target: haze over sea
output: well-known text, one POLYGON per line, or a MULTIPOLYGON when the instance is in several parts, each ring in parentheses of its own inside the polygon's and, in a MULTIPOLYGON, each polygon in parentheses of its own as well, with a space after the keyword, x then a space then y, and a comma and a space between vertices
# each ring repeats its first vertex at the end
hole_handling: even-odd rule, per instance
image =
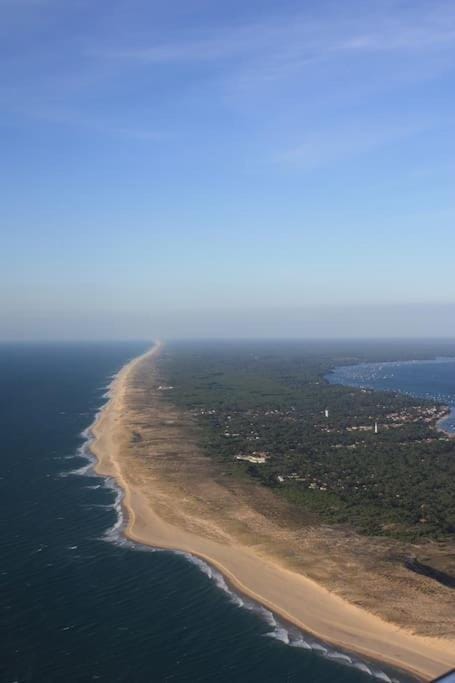
POLYGON ((87 460, 87 434, 82 435, 105 400, 106 387, 115 372, 129 359, 144 351, 146 343, 91 344, 0 345, 2 454, 1 459, 2 538, 4 546, 1 570, 4 597, 1 607, 1 681, 135 681, 306 681, 353 683, 372 680, 369 670, 382 680, 390 680, 382 666, 360 663, 304 637, 278 624, 270 613, 231 594, 221 577, 181 555, 136 547, 122 539, 119 493, 114 484, 94 475, 87 460))

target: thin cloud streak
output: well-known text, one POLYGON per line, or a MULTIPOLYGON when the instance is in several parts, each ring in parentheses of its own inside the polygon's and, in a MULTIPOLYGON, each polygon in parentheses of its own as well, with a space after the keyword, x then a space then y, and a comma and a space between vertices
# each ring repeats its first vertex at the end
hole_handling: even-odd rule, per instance
POLYGON ((435 124, 416 123, 405 121, 388 124, 375 124, 358 122, 354 125, 316 131, 309 134, 296 146, 277 156, 276 161, 297 167, 301 170, 312 170, 325 167, 346 159, 355 157, 376 149, 423 132, 435 124))
POLYGON ((30 117, 51 123, 70 126, 83 129, 89 130, 104 136, 122 137, 133 140, 156 142, 164 140, 167 136, 163 132, 156 130, 143 128, 130 125, 125 125, 104 119, 88 117, 82 113, 63 109, 57 106, 42 106, 38 103, 31 107, 29 102, 27 106, 16 106, 13 110, 16 116, 30 117))
MULTIPOLYGON (((394 2, 383 3, 379 11, 365 11, 365 4, 349 6, 349 10, 325 12, 323 16, 288 15, 284 20, 271 17, 263 21, 196 34, 194 29, 191 39, 171 39, 140 48, 130 46, 119 32, 114 45, 109 45, 109 36, 103 33, 74 44, 71 52, 78 51, 83 58, 81 66, 73 72, 70 66, 45 79, 40 78, 40 90, 36 93, 36 79, 24 80, 23 84, 11 86, 12 94, 2 98, 5 110, 22 109, 27 115, 95 129, 104 128, 108 133, 148 139, 161 138, 160 132, 144 130, 143 123, 134 134, 130 126, 93 121, 87 105, 83 102, 86 93, 115 81, 121 72, 119 83, 127 83, 131 69, 138 67, 153 67, 152 75, 159 74, 161 69, 205 65, 213 70, 212 81, 207 85, 225 104, 241 106, 244 100, 260 99, 265 91, 281 87, 308 89, 308 96, 314 98, 315 69, 321 68, 321 82, 329 69, 337 69, 341 60, 355 60, 356 70, 362 64, 361 59, 380 53, 385 60, 389 53, 412 53, 416 61, 408 60, 402 68, 398 60, 396 69, 388 78, 388 83, 370 82, 359 76, 356 92, 366 87, 380 90, 399 81, 401 67, 405 73, 403 79, 428 79, 455 64, 455 9, 453 5, 436 1, 405 12, 394 2), (53 103, 56 91, 66 100, 72 98, 76 107, 84 108, 84 115, 61 114, 53 103), (388 10, 395 7, 396 16, 388 10)), ((309 155, 304 141, 284 152, 281 157, 290 161, 309 155)), ((361 149, 377 147, 374 141, 362 140, 361 149)), ((26 3, 47 2, 52 0, 25 0, 26 3)), ((398 135, 392 131, 386 139, 393 139, 398 135)))
POLYGON ((126 45, 93 49, 90 54, 100 57, 153 64, 158 64, 253 58, 259 54, 270 55, 292 55, 302 58, 322 56, 335 56, 342 52, 346 53, 412 51, 419 53, 427 50, 455 48, 455 10, 443 4, 439 8, 435 2, 429 11, 418 11, 412 16, 402 16, 399 21, 388 19, 387 9, 378 15, 363 14, 346 19, 337 15, 324 17, 321 21, 309 20, 304 16, 292 16, 278 24, 274 19, 260 23, 254 23, 199 36, 191 40, 159 42, 139 48, 126 45), (376 27, 371 30, 372 22, 376 27))

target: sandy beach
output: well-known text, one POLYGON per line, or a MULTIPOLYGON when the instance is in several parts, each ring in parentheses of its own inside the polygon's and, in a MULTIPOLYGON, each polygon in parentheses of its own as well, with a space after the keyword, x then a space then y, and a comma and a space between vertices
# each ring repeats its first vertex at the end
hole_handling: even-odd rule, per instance
MULTIPOLYGON (((269 523, 265 516, 243 499, 237 501, 234 490, 215 478, 199 476, 186 484, 184 472, 210 472, 210 465, 195 451, 189 449, 184 463, 178 447, 184 442, 180 432, 180 416, 168 406, 161 407, 162 399, 149 385, 156 357, 163 346, 158 342, 149 352, 125 365, 111 385, 110 399, 92 426, 93 440, 91 448, 97 459, 96 469, 99 474, 114 477, 124 492, 123 504, 127 515, 125 534, 132 539, 152 546, 189 552, 205 560, 220 571, 233 586, 286 620, 325 641, 349 650, 390 664, 428 680, 455 666, 455 623, 450 629, 450 620, 454 613, 453 591, 439 586, 433 587, 422 577, 397 574, 396 584, 402 587, 396 601, 394 593, 385 594, 387 582, 380 583, 384 600, 390 605, 376 608, 380 601, 379 592, 362 588, 362 580, 349 588, 349 577, 361 576, 361 566, 353 556, 351 567, 347 559, 334 579, 336 553, 323 565, 332 532, 327 529, 318 550, 318 530, 309 529, 303 542, 297 532, 279 528, 279 523, 269 523), (442 624, 440 631, 430 620, 412 627, 416 606, 409 606, 409 616, 398 617, 406 606, 420 600, 422 613, 428 616, 435 608, 439 610, 432 618, 442 624), (303 565, 298 551, 285 551, 298 542, 302 548, 312 546, 311 563, 303 573, 297 570, 303 565)), ((340 558, 348 557, 340 546, 340 558)))

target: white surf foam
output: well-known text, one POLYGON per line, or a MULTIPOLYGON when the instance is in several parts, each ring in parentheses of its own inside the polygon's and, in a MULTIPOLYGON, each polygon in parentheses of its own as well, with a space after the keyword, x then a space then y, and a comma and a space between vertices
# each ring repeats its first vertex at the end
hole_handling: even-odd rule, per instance
POLYGON ((178 551, 174 554, 178 554, 186 558, 186 560, 197 566, 201 572, 205 574, 210 579, 215 582, 218 588, 225 592, 233 603, 240 607, 246 606, 244 600, 237 594, 230 589, 223 575, 203 560, 189 553, 178 551))
POLYGON ((310 650, 312 649, 310 644, 306 642, 304 638, 301 636, 297 638, 290 644, 294 647, 302 648, 305 649, 310 650))
MULTIPOLYGON (((286 626, 269 610, 246 597, 235 592, 226 581, 223 575, 207 562, 189 553, 178 551, 170 551, 143 545, 131 541, 123 534, 125 521, 122 503, 123 491, 112 477, 99 477, 102 483, 86 487, 96 489, 102 487, 112 490, 115 494, 113 504, 104 506, 114 510, 116 514, 115 523, 102 535, 101 540, 138 551, 153 552, 169 552, 182 556, 198 568, 210 580, 225 593, 231 602, 238 607, 256 613, 270 629, 265 635, 278 641, 287 646, 301 648, 312 652, 317 655, 346 666, 352 667, 386 683, 401 683, 398 679, 390 677, 383 671, 353 655, 340 651, 320 642, 296 628, 286 626)), ((94 439, 90 426, 81 433, 84 442, 75 455, 87 459, 87 464, 69 472, 65 472, 60 476, 96 476, 93 469, 96 460, 89 447, 94 439)), ((114 374, 102 398, 111 399, 111 386, 116 377, 114 374)), ((96 422, 104 406, 97 411, 95 417, 96 422)))
POLYGON ((249 599, 236 593, 228 584, 223 575, 202 559, 190 554, 179 551, 173 552, 184 557, 193 564, 222 590, 226 593, 233 604, 247 610, 255 612, 271 629, 264 635, 279 641, 285 645, 305 649, 325 658, 343 665, 355 668, 386 683, 399 683, 397 679, 392 680, 385 672, 370 665, 352 655, 341 651, 322 643, 311 637, 304 634, 296 628, 286 626, 269 610, 249 599))

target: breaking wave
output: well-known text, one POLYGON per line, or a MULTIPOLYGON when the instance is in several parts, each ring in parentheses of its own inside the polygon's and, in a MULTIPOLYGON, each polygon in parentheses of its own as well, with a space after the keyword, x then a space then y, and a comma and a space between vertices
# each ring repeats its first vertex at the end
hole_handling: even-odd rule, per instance
MULTIPOLYGON (((177 550, 173 551, 148 546, 131 541, 124 535, 125 517, 122 503, 123 491, 112 477, 102 477, 94 472, 95 457, 90 449, 94 437, 90 426, 81 433, 84 442, 78 449, 75 456, 86 459, 88 463, 78 468, 62 473, 61 476, 87 476, 99 478, 100 483, 86 486, 93 489, 104 488, 111 490, 115 496, 113 502, 103 507, 112 509, 116 515, 113 525, 105 531, 100 540, 137 551, 154 553, 165 552, 184 557, 189 562, 195 566, 227 596, 230 602, 239 608, 255 613, 269 629, 264 635, 280 642, 287 646, 306 650, 326 659, 358 670, 386 683, 400 683, 399 679, 390 675, 373 663, 366 661, 351 653, 345 652, 320 641, 295 627, 285 624, 268 609, 232 589, 223 575, 206 561, 190 553, 177 550)), ((109 399, 111 395, 110 384, 102 398, 109 399)), ((102 408, 95 414, 95 422, 101 412, 102 408)))

